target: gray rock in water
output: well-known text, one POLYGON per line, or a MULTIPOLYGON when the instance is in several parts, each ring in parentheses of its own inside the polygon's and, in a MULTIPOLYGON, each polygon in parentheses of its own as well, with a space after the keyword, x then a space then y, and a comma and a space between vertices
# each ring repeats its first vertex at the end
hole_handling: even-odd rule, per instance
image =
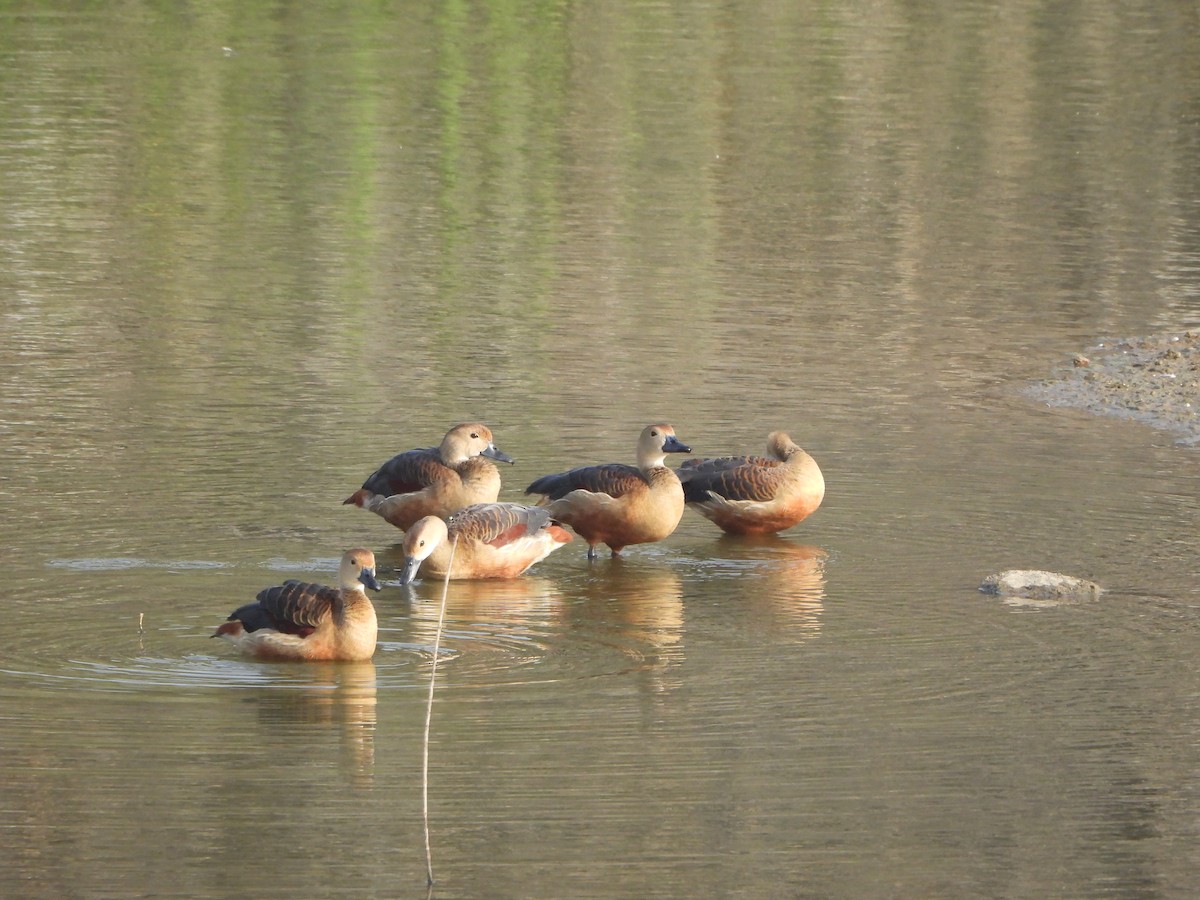
POLYGON ((978 589, 982 592, 999 596, 1049 601, 1090 600, 1099 598, 1102 589, 1096 583, 1067 575, 1039 570, 1007 570, 986 577, 978 589))

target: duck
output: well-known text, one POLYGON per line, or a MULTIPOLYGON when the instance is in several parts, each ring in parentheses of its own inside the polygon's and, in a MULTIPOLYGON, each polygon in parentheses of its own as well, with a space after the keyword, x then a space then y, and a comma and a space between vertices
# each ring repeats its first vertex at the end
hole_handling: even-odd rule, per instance
POLYGON ((375 513, 402 531, 406 531, 419 520, 430 515, 444 518, 469 505, 496 501, 501 487, 500 473, 490 459, 513 464, 514 459, 496 447, 491 429, 480 423, 461 423, 449 430, 438 448, 413 449, 399 453, 379 467, 342 505, 354 505, 375 513))
POLYGON ((401 584, 410 584, 420 570, 426 576, 445 577, 448 569, 450 579, 501 579, 516 578, 573 538, 551 515, 546 508, 505 502, 470 505, 444 520, 436 516, 425 516, 406 533, 403 543, 405 559, 399 580, 401 584))
POLYGON ((554 519, 568 525, 588 542, 588 560, 596 559, 596 544, 605 543, 616 558, 626 546, 660 541, 672 534, 684 513, 684 497, 680 481, 674 470, 665 465, 666 453, 691 453, 691 448, 680 441, 670 423, 647 425, 640 434, 637 446, 637 466, 615 463, 578 467, 565 472, 539 477, 526 488, 525 494, 543 495, 539 505, 547 508, 554 519))
POLYGON ((686 460, 678 470, 687 506, 703 515, 727 533, 743 535, 775 533, 792 527, 812 514, 822 503, 825 491, 824 476, 815 460, 781 430, 769 433, 767 441, 767 457, 741 456, 686 460))
POLYGON ((255 600, 236 609, 212 636, 227 640, 244 653, 261 660, 284 661, 366 661, 374 655, 378 629, 376 611, 364 588, 379 591, 381 587, 375 576, 375 556, 368 548, 353 548, 344 553, 339 564, 339 588, 293 580, 260 591, 255 600))

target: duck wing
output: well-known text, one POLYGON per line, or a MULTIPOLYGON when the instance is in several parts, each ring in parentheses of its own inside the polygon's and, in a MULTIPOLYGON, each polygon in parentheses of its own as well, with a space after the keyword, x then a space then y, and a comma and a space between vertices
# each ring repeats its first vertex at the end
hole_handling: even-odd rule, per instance
POLYGON ((450 534, 462 540, 475 541, 500 547, 529 535, 535 534, 553 522, 550 512, 544 508, 511 503, 487 503, 473 505, 455 513, 446 521, 450 534))
POLYGON ((362 489, 376 495, 387 496, 416 492, 446 477, 452 471, 442 462, 437 448, 423 448, 401 452, 386 462, 363 483, 362 489))
POLYGON ((680 472, 680 478, 683 485, 685 502, 708 502, 710 492, 730 500, 765 502, 774 499, 782 477, 782 462, 760 457, 744 457, 703 460, 696 466, 688 467, 680 472))
POLYGON ((305 635, 316 629, 331 613, 334 606, 341 601, 341 593, 338 589, 323 585, 290 580, 281 585, 265 589, 259 592, 254 603, 243 606, 228 617, 240 620, 248 632, 267 627, 283 632, 305 635))
POLYGON ((677 472, 682 480, 685 472, 688 477, 693 477, 697 474, 708 474, 747 465, 767 468, 782 465, 781 461, 765 457, 749 456, 731 456, 727 457, 687 459, 682 462, 677 472))
POLYGON ((595 493, 604 493, 616 499, 631 491, 649 487, 649 481, 639 469, 630 465, 613 463, 575 468, 566 472, 541 477, 527 487, 524 493, 545 495, 551 500, 556 500, 575 490, 583 490, 595 493))

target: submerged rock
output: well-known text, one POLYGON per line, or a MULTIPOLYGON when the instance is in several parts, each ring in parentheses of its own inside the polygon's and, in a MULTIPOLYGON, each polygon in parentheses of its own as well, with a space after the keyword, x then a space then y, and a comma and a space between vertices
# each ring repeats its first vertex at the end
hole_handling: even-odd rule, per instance
POLYGON ((1040 570, 1008 570, 986 577, 978 589, 982 592, 1007 598, 1018 598, 1043 601, 1093 600, 1099 597, 1101 589, 1096 583, 1072 576, 1040 570))

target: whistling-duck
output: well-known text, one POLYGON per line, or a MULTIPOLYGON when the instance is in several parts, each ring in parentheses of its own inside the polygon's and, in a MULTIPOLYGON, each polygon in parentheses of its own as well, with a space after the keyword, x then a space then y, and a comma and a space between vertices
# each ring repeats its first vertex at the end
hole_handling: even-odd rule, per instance
POLYGON ((665 465, 665 453, 690 453, 691 449, 678 440, 671 424, 655 424, 642 429, 637 448, 637 467, 613 463, 575 468, 566 472, 541 477, 527 487, 525 493, 545 495, 540 504, 549 509, 553 518, 569 525, 589 543, 588 559, 596 558, 596 543, 606 543, 615 557, 627 545, 659 541, 670 535, 678 525, 684 508, 683 491, 675 472, 665 465))
POLYGON ((443 520, 435 516, 428 516, 419 521, 406 533, 403 545, 406 560, 401 573, 400 584, 408 584, 415 578, 419 569, 428 577, 445 577, 453 548, 452 579, 482 579, 515 578, 564 544, 572 540, 571 534, 553 520, 548 509, 511 503, 487 503, 470 506, 443 520))
POLYGON ((345 552, 340 563, 339 588, 291 580, 259 592, 255 602, 237 608, 212 636, 227 639, 245 653, 266 660, 323 661, 329 660, 358 661, 370 659, 376 647, 377 633, 377 614, 364 589, 381 590, 375 576, 375 558, 370 550, 358 548, 345 552))
POLYGON ((821 470, 810 455, 794 443, 786 433, 777 430, 768 436, 767 449, 770 458, 747 456, 686 460, 678 472, 687 505, 699 512, 729 534, 761 534, 777 532, 791 527, 806 518, 819 507, 824 497, 825 485, 821 470))
POLYGON ((446 434, 439 447, 409 450, 394 456, 366 480, 361 488, 344 501, 376 513, 401 530, 407 530, 418 520, 429 515, 445 517, 469 505, 496 501, 500 488, 500 475, 495 466, 484 457, 512 464, 515 460, 495 447, 491 430, 479 422, 456 425, 446 434))

